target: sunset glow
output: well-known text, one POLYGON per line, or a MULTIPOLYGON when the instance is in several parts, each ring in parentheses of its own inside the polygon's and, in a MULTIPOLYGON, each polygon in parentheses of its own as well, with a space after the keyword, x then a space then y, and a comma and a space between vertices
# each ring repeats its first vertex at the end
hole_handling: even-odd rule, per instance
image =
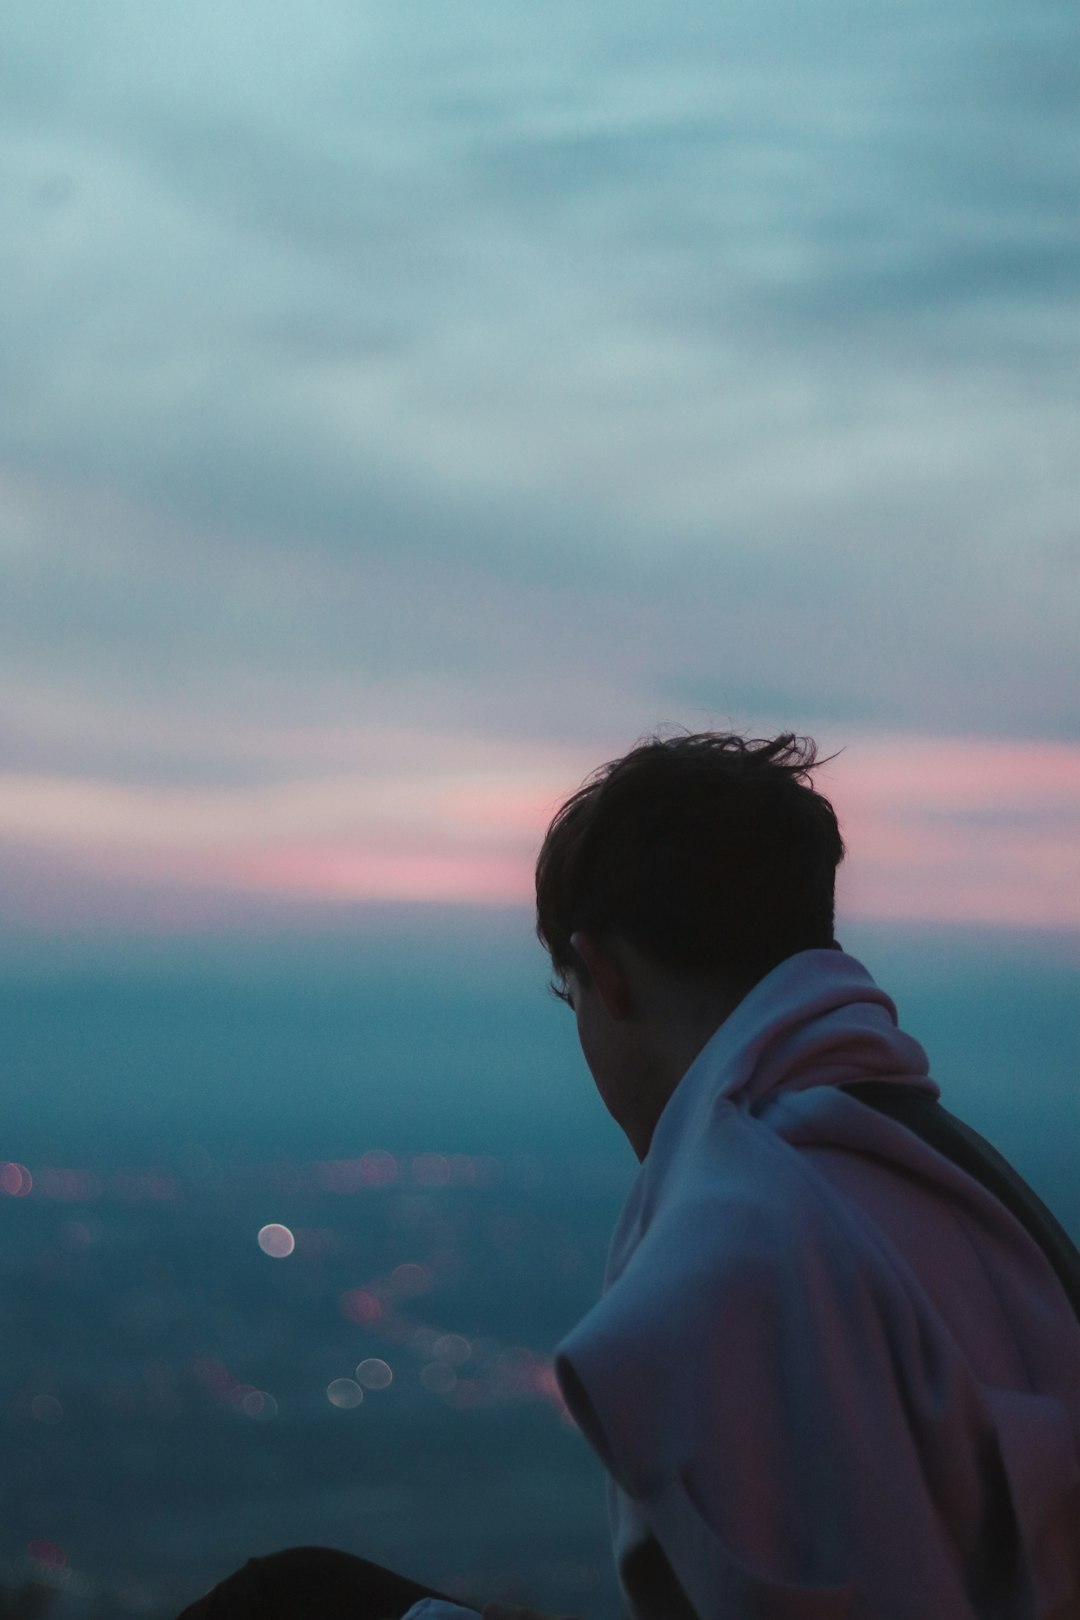
MULTIPOLYGON (((512 766, 494 771, 485 751, 464 749, 453 771, 355 775, 227 789, 143 788, 96 780, 10 776, 0 784, 0 844, 6 864, 59 858, 70 873, 66 914, 74 921, 90 909, 108 922, 111 893, 147 889, 216 894, 227 916, 231 895, 277 900, 283 928, 296 901, 342 909, 368 902, 449 903, 496 906, 529 904, 535 854, 553 810, 598 761, 566 751, 557 761, 537 750, 536 760, 519 743, 512 766), (79 897, 80 872, 94 895, 79 897)), ((850 853, 841 873, 841 912, 856 916, 1080 928, 1080 887, 1077 876, 1080 817, 1080 748, 1059 744, 880 736, 853 741, 819 774, 819 785, 835 802, 850 853)), ((52 896, 48 916, 51 926, 63 921, 65 905, 52 896)), ((412 757, 427 758, 426 738, 412 738, 412 757)), ((31 901, 23 921, 36 921, 31 901)), ((410 752, 399 738, 398 757, 410 752)))

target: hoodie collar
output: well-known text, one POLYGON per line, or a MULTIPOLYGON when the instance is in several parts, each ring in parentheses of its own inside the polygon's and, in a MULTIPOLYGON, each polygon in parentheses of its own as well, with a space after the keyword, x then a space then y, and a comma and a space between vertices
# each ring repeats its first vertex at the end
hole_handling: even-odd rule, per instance
POLYGON ((854 957, 836 949, 814 949, 785 959, 750 990, 707 1042, 680 1081, 660 1116, 641 1173, 641 1181, 664 1181, 668 1168, 689 1142, 697 1138, 724 1104, 755 1116, 780 1095, 823 1085, 839 1086, 870 1079, 918 1087, 932 1097, 939 1096, 923 1047, 899 1028, 895 1004, 854 957))

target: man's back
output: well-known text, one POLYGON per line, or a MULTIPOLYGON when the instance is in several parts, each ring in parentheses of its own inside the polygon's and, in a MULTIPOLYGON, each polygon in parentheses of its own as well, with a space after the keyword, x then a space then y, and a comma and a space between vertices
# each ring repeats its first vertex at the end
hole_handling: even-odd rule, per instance
MULTIPOLYGON (((650 1538, 658 1543, 700 1620, 764 1614, 771 1620, 825 1620, 862 1614, 908 1620, 1067 1615, 1080 1600, 1080 1329, 1047 1259, 992 1195, 897 1123, 841 1091, 864 1064, 899 1081, 920 1050, 884 1018, 887 1003, 858 964, 834 951, 790 958, 755 989, 707 1047, 664 1113, 614 1248, 608 1294, 563 1346, 568 1392, 612 1476, 617 1550, 629 1570, 650 1538)), ((665 1601, 627 1592, 639 1615, 663 1615, 665 1601)))
POLYGON ((1080 1613, 1080 1593, 1076 1588, 1080 1540, 1080 1324, 1052 1265, 1029 1233, 968 1175, 942 1160, 932 1180, 917 1163, 806 1140, 801 1151, 858 1216, 869 1220, 899 1274, 908 1270, 942 1336, 948 1335, 994 1415, 1014 1512, 1033 1558, 1036 1614, 1080 1613), (1062 1493, 1062 1480, 1072 1474, 1077 1482, 1070 1497, 1062 1493), (1043 1402, 1044 1424, 1031 1423, 1037 1402, 1043 1402))

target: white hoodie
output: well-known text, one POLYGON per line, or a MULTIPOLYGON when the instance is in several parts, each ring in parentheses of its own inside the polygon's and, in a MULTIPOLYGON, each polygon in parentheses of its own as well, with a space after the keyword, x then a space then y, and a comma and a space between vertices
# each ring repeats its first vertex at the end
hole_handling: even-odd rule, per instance
POLYGON ((1077 1620, 1080 1615, 1080 1329, 1054 1271, 1022 1227, 987 1191, 900 1125, 836 1088, 858 1080, 896 1081, 938 1096, 921 1047, 897 1028, 895 1007, 856 960, 837 950, 812 950, 786 960, 755 987, 704 1047, 667 1104, 615 1232, 602 1299, 561 1344, 556 1364, 566 1401, 609 1474, 614 1547, 630 1609, 641 1620, 675 1620, 681 1588, 697 1620, 1077 1620))
MULTIPOLYGON (((667 1104, 615 1231, 602 1298, 560 1345, 556 1364, 565 1400, 608 1472, 613 1543, 625 1595, 635 1620, 902 1620, 1080 1620, 1080 1329, 1057 1277, 1026 1231, 986 1190, 899 1124, 836 1088, 861 1080, 894 1081, 938 1095, 921 1046, 898 1029, 894 1005, 856 960, 837 950, 814 950, 785 960, 750 992, 702 1050, 667 1104)), ((426 1599, 409 1620, 448 1620, 472 1612, 426 1599)))

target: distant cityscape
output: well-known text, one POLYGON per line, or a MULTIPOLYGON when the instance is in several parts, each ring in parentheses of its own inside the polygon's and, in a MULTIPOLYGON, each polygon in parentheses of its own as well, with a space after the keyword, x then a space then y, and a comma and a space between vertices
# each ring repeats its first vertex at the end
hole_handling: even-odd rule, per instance
POLYGON ((626 1169, 615 1164, 370 1149, 350 1159, 224 1164, 203 1147, 185 1145, 171 1164, 102 1170, 0 1162, 0 1441, 5 1459, 0 1584, 9 1593, 33 1583, 48 1589, 55 1620, 164 1620, 249 1556, 293 1544, 331 1544, 380 1560, 472 1602, 500 1596, 604 1620, 618 1613, 607 1541, 601 1473, 565 1410, 552 1369, 553 1346, 595 1296, 626 1169))
MULTIPOLYGON (((618 1620, 601 1470, 580 1433, 567 1424, 551 1370, 554 1346, 597 1296, 612 1226, 634 1171, 633 1158, 584 1076, 571 1025, 517 969, 484 959, 463 987, 444 963, 412 981, 407 964, 350 992, 332 977, 239 984, 174 976, 0 981, 5 1090, 0 1122, 0 1593, 36 1585, 53 1598, 47 1620, 168 1620, 250 1556, 307 1543, 344 1547, 474 1602, 501 1597, 587 1620, 618 1620)), ((926 1044, 948 1105, 1010 1157, 1076 1237, 1076 999, 1074 966, 1021 939, 933 954, 917 938, 872 952, 909 1028, 926 1044)))

